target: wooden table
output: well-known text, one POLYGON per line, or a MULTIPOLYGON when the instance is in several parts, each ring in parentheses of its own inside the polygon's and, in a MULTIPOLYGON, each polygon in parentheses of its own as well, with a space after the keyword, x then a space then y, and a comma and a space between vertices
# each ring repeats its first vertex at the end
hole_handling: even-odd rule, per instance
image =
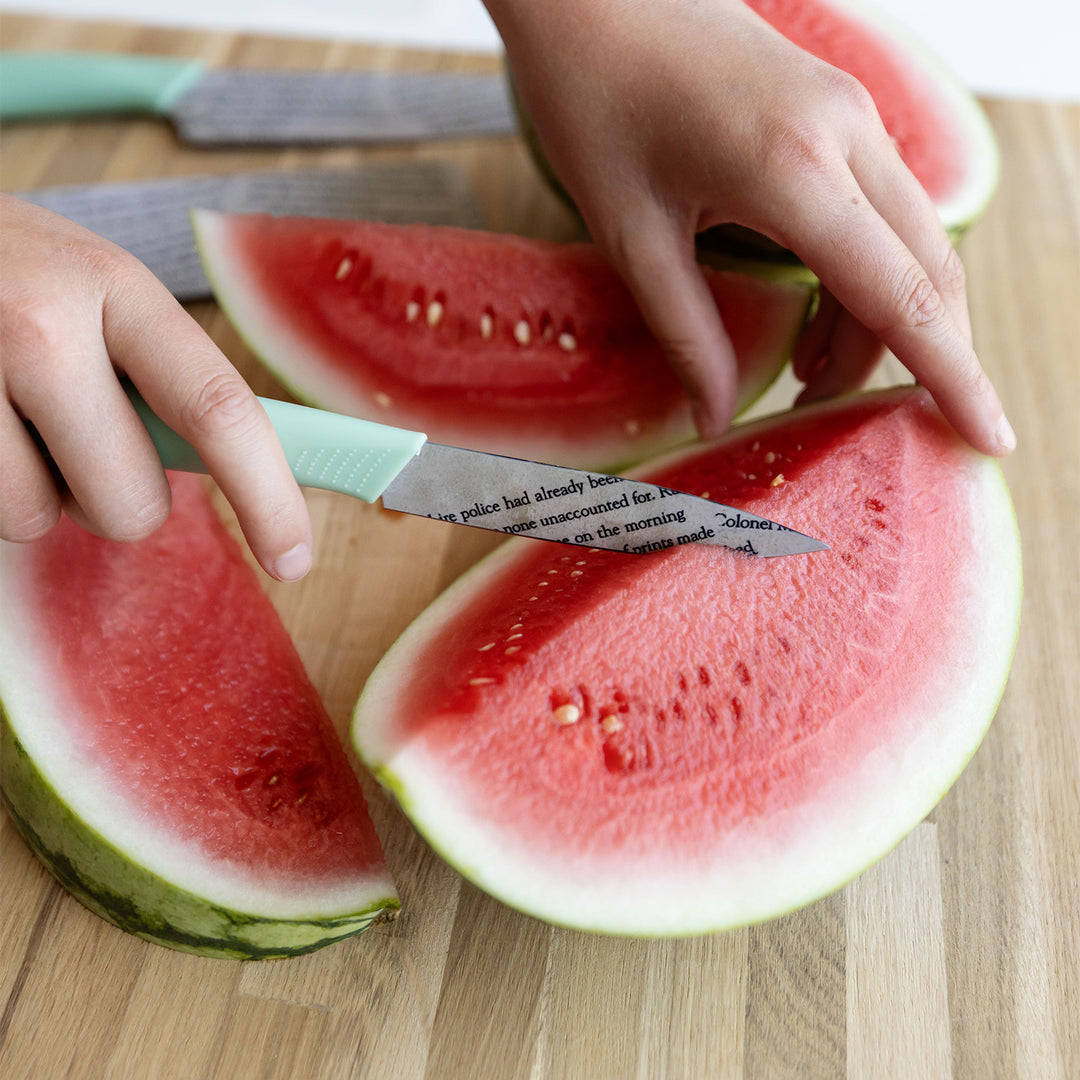
MULTIPOLYGON (((1027 1077, 1050 1080, 1080 1077, 1080 380, 1080 108, 993 101, 987 105, 1005 153, 1002 186, 990 212, 963 244, 978 346, 1019 434, 1021 449, 1005 464, 1024 540, 1026 581, 1022 634, 1008 689, 985 744, 947 797, 898 849, 843 890, 811 907, 760 927, 676 942, 608 939, 550 927, 502 906, 463 881, 427 849, 387 798, 368 782, 371 806, 405 905, 399 920, 305 958, 249 965, 177 954, 126 936, 61 892, 0 817, 0 1074, 8 1080, 52 1080, 61 1076, 128 1078, 356 1077, 449 1080, 777 1077, 1027 1077)), ((310 494, 319 548, 315 569, 299 586, 268 585, 336 722, 344 732, 354 700, 380 653, 431 598, 492 544, 483 534, 412 519, 401 521, 340 496, 310 494)), ((181 148, 167 125, 146 120, 21 126, 3 140, 4 190, 59 183, 421 155, 457 161, 469 172, 490 228, 565 239, 576 224, 542 185, 518 139, 508 138, 381 150, 210 152, 181 148)), ((211 64, 494 69, 498 61, 361 47, 8 16, 3 19, 4 46, 131 50, 200 56, 211 64)), ((211 302, 191 309, 261 393, 282 395, 211 302)), ((794 385, 785 380, 758 411, 786 406, 794 385)), ((894 365, 878 381, 903 376, 894 365)))

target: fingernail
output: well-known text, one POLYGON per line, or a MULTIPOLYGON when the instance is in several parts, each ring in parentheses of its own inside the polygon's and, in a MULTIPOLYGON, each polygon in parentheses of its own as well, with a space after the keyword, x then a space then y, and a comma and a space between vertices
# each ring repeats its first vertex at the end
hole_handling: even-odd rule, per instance
POLYGON ((294 581, 300 579, 310 570, 312 559, 310 546, 306 543, 299 543, 274 561, 272 568, 275 577, 283 581, 294 581))
POLYGON ((1017 442, 1017 438, 1013 429, 1006 416, 1002 414, 995 430, 995 435, 999 446, 1004 454, 1010 453, 1016 448, 1017 442))

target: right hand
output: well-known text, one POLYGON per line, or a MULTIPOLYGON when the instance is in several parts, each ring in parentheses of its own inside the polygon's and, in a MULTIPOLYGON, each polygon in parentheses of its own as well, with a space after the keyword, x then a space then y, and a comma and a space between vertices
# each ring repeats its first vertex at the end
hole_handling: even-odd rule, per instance
POLYGON ((128 377, 159 417, 194 446, 234 510, 254 556, 269 575, 285 581, 302 577, 311 563, 312 533, 307 507, 264 410, 237 371, 158 280, 134 256, 65 219, 9 195, 0 195, 0 334, 4 348, 0 364, 0 539, 28 542, 49 533, 63 511, 93 533, 113 540, 136 540, 162 525, 170 508, 170 489, 159 457, 120 384, 120 375, 128 377), (47 447, 54 467, 43 457, 23 421, 31 421, 47 447))

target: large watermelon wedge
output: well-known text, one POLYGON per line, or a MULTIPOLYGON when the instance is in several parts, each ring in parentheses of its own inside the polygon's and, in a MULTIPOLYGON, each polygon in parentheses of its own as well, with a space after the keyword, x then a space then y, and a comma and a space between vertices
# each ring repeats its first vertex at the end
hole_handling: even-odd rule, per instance
POLYGON ((148 539, 130 545, 103 541, 64 520, 47 538, 30 545, 0 544, 0 700, 3 706, 1 786, 10 816, 29 845, 63 885, 91 909, 127 930, 160 944, 207 955, 257 959, 306 952, 362 930, 398 904, 357 778, 314 687, 259 581, 219 521, 199 479, 173 476, 173 511, 165 526, 148 539))
MULTIPOLYGON (((322 219, 202 212, 193 215, 199 248, 217 299, 254 352, 306 403, 423 432, 434 441, 578 467, 612 470, 694 438, 689 401, 621 279, 593 247, 444 227, 391 225, 322 219)), ((787 360, 804 321, 812 292, 806 286, 711 270, 710 281, 738 356, 741 405, 750 403, 767 387, 787 360)))
MULTIPOLYGON (((856 77, 871 94, 883 123, 907 165, 936 204, 942 223, 955 241, 984 212, 996 188, 999 175, 999 153, 992 127, 975 97, 923 42, 881 9, 866 0, 744 0, 752 9, 792 42, 826 62, 856 77)), ((736 226, 720 226, 703 233, 700 241, 703 251, 722 251, 756 258, 794 258, 761 235, 736 226)), ((569 199, 547 161, 531 120, 518 102, 522 131, 543 176, 564 198, 569 199)))
POLYGON ((465 574, 412 625, 378 665, 356 706, 353 734, 358 750, 434 847, 484 890, 543 919, 583 929, 640 935, 691 934, 769 919, 832 891, 886 853, 936 804, 978 747, 1003 691, 1017 632, 1021 583, 1019 539, 1001 469, 957 439, 923 390, 906 388, 841 399, 740 427, 721 441, 645 470, 644 478, 762 514, 827 541, 830 551, 766 560, 693 544, 640 557, 513 539, 465 574))

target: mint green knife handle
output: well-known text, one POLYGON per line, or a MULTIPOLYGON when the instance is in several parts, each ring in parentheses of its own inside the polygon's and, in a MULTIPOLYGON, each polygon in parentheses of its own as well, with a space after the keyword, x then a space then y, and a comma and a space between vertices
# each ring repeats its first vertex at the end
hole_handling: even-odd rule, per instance
MULTIPOLYGON (((293 474, 300 485, 341 492, 372 503, 418 452, 426 441, 426 435, 281 401, 259 398, 278 436, 293 474)), ((193 448, 154 414, 131 387, 128 392, 166 468, 189 472, 207 472, 206 468, 193 448)))
POLYGON ((0 53, 0 118, 8 120, 66 116, 112 115, 135 112, 165 115, 177 100, 203 74, 204 66, 197 60, 132 55, 85 53, 47 53, 4 51, 0 53))

